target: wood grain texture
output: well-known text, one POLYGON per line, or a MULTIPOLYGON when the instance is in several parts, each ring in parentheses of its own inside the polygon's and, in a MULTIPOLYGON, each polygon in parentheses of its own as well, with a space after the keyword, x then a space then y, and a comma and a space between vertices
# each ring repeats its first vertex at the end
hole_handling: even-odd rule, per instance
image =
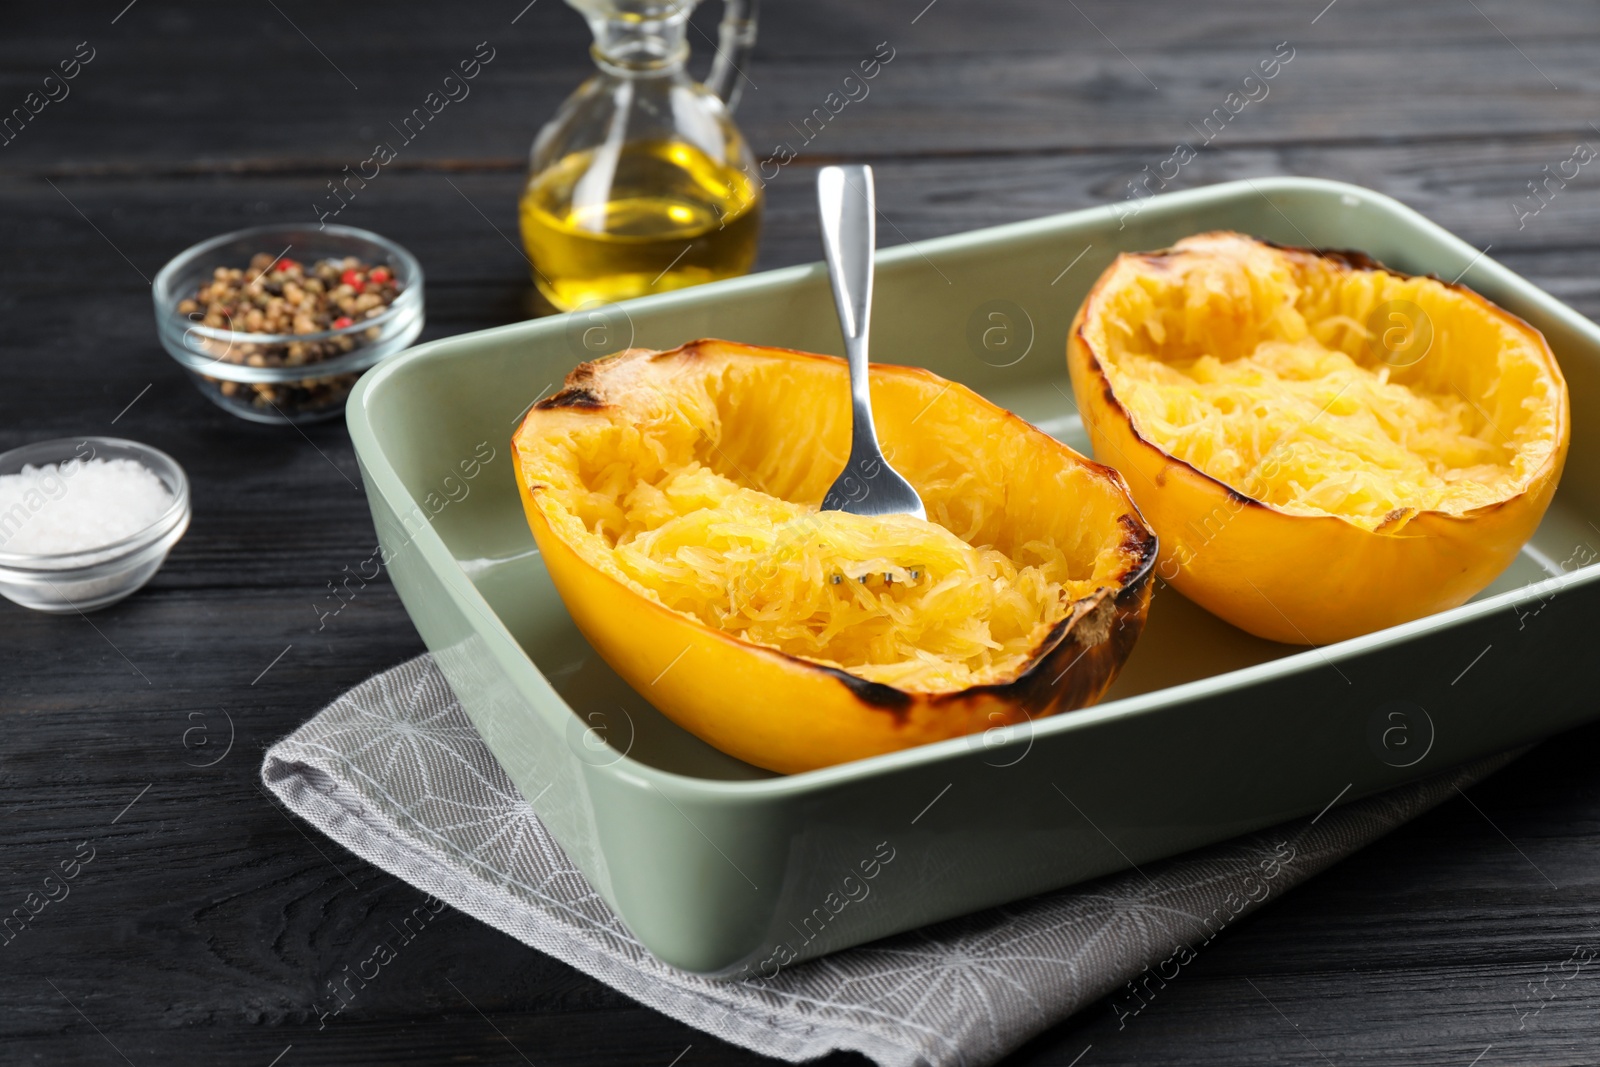
MULTIPOLYGON (((390 586, 380 579, 319 628, 328 583, 369 555, 375 541, 347 435, 339 423, 292 431, 245 425, 210 405, 157 346, 146 281, 174 252, 207 235, 257 222, 307 220, 324 185, 485 39, 498 51, 464 102, 450 106, 338 219, 386 232, 417 252, 428 273, 429 338, 516 321, 529 313, 527 267, 513 243, 522 161, 534 130, 589 68, 579 17, 558 3, 327 5, 113 3, 10 11, 0 50, 0 105, 13 106, 85 38, 97 57, 0 155, 0 448, 64 434, 120 432, 173 452, 194 481, 194 525, 146 591, 91 618, 39 616, 0 602, 0 912, 15 907, 86 840, 95 853, 62 899, 0 950, 0 1063, 437 1064, 749 1064, 760 1059, 679 1025, 452 910, 440 915, 340 1017, 319 1020, 326 984, 419 902, 420 894, 294 822, 260 791, 255 773, 264 748, 340 692, 422 647, 390 586)), ((867 99, 842 111, 771 184, 763 267, 816 259, 811 183, 817 164, 839 157, 877 163, 886 245, 1118 200, 1141 168, 1161 161, 1281 41, 1296 49, 1264 100, 1246 106, 1181 174, 1177 188, 1271 173, 1313 174, 1369 184, 1416 207, 1589 314, 1600 313, 1600 172, 1585 171, 1521 225, 1511 203, 1581 141, 1600 145, 1600 96, 1592 62, 1600 21, 1587 5, 1496 2, 1219 4, 937 0, 769 5, 740 122, 759 154, 779 142, 879 40, 897 49, 867 99)), ((1548 742, 1500 775, 1346 862, 1220 938, 1136 1016, 1120 1019, 1109 1000, 1033 1041, 1014 1065, 1239 1064, 1591 1064, 1600 1059, 1600 968, 1562 969, 1577 948, 1600 949, 1600 727, 1548 742)))

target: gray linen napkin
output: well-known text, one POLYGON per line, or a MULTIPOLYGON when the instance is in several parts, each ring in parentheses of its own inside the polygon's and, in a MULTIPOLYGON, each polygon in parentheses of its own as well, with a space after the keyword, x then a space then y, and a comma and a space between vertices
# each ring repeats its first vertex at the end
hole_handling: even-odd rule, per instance
POLYGON ((1109 1009, 1125 1024, 1225 926, 1509 762, 1516 754, 1498 756, 1283 826, 1075 887, 927 927, 787 968, 771 980, 715 981, 677 970, 655 959, 635 940, 564 854, 482 743, 430 656, 423 655, 374 677, 341 697, 265 753, 262 779, 287 806, 349 850, 449 904, 691 1026, 766 1055, 797 1062, 840 1049, 859 1051, 886 1067, 983 1067, 1038 1033, 1114 990, 1109 1009))

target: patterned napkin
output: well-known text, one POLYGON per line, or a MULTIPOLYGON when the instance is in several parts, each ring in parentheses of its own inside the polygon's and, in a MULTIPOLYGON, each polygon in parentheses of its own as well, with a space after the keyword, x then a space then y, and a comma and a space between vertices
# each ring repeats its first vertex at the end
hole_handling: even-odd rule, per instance
POLYGON ((1227 925, 1509 762, 1517 753, 1498 756, 1305 819, 1131 871, 892 937, 784 969, 773 980, 717 981, 678 971, 648 954, 573 866, 483 744, 430 656, 424 655, 379 674, 344 695, 266 752, 262 779, 292 810, 353 852, 449 904, 691 1026, 769 1056, 800 1062, 839 1049, 859 1051, 886 1067, 983 1067, 1038 1033, 1110 993, 1107 1009, 1125 1023, 1227 925))

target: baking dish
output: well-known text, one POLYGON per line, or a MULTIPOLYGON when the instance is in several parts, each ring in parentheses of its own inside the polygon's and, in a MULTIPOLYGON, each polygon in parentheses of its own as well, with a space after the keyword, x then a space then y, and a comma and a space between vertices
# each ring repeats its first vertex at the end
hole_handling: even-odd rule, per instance
POLYGON ((1119 251, 1160 248, 1199 230, 1234 229, 1286 244, 1359 249, 1400 270, 1457 278, 1544 330, 1570 383, 1573 437, 1563 485, 1533 541, 1496 584, 1463 607, 1320 649, 1257 640, 1202 612, 1169 588, 1157 588, 1146 632, 1105 702, 1079 712, 802 774, 777 777, 723 755, 670 723, 609 670, 578 633, 545 574, 519 505, 507 444, 521 413, 578 362, 633 345, 664 348, 706 335, 836 354, 841 348, 822 265, 796 267, 428 343, 383 362, 356 385, 347 414, 385 559, 404 604, 486 742, 571 858, 635 937, 664 961, 694 972, 755 980, 790 962, 1058 887, 1321 810, 1573 726, 1600 714, 1574 681, 1590 655, 1584 621, 1596 609, 1600 440, 1588 433, 1600 403, 1600 329, 1552 297, 1396 201, 1357 186, 1280 177, 1231 183, 942 238, 879 253, 873 348, 882 361, 924 365, 975 390, 1085 451, 1063 356, 1067 327, 1088 286, 1119 251), (485 468, 467 484, 459 464, 476 458, 485 468))

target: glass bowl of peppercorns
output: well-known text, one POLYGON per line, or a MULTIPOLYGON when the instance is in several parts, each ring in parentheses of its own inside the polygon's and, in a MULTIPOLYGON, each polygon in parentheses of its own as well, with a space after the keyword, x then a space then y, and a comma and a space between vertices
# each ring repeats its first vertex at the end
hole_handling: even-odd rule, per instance
POLYGON ((278 225, 258 227, 219 236, 191 247, 170 261, 155 279, 153 290, 158 329, 163 346, 187 371, 203 394, 233 415, 263 423, 303 423, 339 416, 358 376, 383 358, 412 344, 424 323, 423 276, 417 260, 407 250, 375 233, 347 226, 278 225))

